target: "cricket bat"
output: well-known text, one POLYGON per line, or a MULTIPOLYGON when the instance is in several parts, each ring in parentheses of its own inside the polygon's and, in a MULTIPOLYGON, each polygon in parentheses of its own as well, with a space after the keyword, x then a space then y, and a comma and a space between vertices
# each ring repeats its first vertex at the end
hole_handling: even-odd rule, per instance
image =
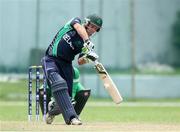
POLYGON ((95 67, 100 77, 100 78, 102 81, 106 90, 107 90, 109 94, 115 103, 118 104, 122 102, 123 100, 123 99, 115 84, 104 67, 105 66, 101 65, 103 64, 97 61, 95 61, 95 67))

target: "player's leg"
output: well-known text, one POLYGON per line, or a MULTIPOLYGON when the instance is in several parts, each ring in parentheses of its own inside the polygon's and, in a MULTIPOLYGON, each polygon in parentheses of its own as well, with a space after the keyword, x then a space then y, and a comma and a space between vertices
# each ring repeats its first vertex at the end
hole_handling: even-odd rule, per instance
MULTIPOLYGON (((84 87, 79 87, 82 85, 77 85, 79 86, 76 90, 78 89, 77 93, 75 95, 75 103, 70 102, 74 105, 74 108, 78 116, 80 115, 84 107, 87 102, 90 95, 91 90, 90 92, 90 90, 80 89, 84 87)), ((49 104, 48 109, 49 109, 48 114, 49 118, 48 116, 46 121, 48 123, 46 124, 51 124, 53 121, 55 116, 61 114, 62 112, 58 105, 56 104, 54 100, 50 101, 49 104)), ((75 88, 77 87, 72 87, 75 88)))
MULTIPOLYGON (((46 122, 47 124, 51 124, 54 121, 56 115, 58 115, 57 112, 59 113, 59 109, 58 109, 58 111, 55 111, 54 113, 51 112, 53 108, 54 109, 55 106, 55 101, 54 100, 52 100, 48 103, 48 111, 46 115, 46 122)), ((59 107, 58 108, 59 108, 59 107)))
MULTIPOLYGON (((86 90, 81 84, 79 81, 79 76, 80 78, 79 71, 77 68, 74 68, 74 74, 73 83, 72 96, 75 101, 75 102, 74 104, 71 99, 71 102, 74 106, 74 108, 78 116, 79 116, 83 109, 90 95, 90 90, 86 90)), ((53 101, 52 100, 49 104, 49 115, 50 117, 47 123, 50 124, 52 123, 54 118, 51 117, 56 117, 54 116, 61 114, 61 111, 57 104, 53 101)))
POLYGON ((54 61, 49 58, 43 58, 43 60, 42 61, 44 70, 49 81, 53 96, 54 97, 56 102, 62 111, 62 114, 64 119, 67 125, 68 124, 79 125, 82 123, 76 119, 78 118, 73 106, 72 106, 68 92, 68 87, 66 82, 60 75, 57 70, 58 69, 54 61), (71 122, 72 121, 74 122, 71 122))
POLYGON ((88 99, 90 95, 90 90, 82 90, 78 92, 75 97, 76 104, 75 104, 74 108, 78 116, 80 115, 88 99))
POLYGON ((50 79, 52 83, 51 85, 53 97, 54 97, 56 102, 60 108, 62 112, 63 117, 66 123, 66 124, 70 124, 72 119, 77 118, 78 118, 73 106, 72 106, 69 95, 67 89, 68 91, 68 88, 66 82, 58 73, 54 72, 52 72, 49 77, 49 79, 50 79))
MULTIPOLYGON (((55 118, 55 116, 61 113, 60 109, 59 108, 55 103, 54 99, 52 97, 50 88, 49 88, 47 84, 46 91, 46 96, 47 94, 46 99, 46 122, 47 124, 51 124, 55 118)), ((43 86, 41 86, 40 90, 39 94, 40 93, 39 97, 40 103, 40 107, 43 115, 44 109, 44 104, 42 103, 44 103, 43 99, 44 101, 43 93, 44 95, 43 90, 43 86)))
MULTIPOLYGON (((47 114, 46 117, 46 122, 47 124, 51 124, 53 121, 56 115, 60 114, 61 112, 58 106, 58 110, 57 108, 54 99, 52 97, 51 91, 48 85, 47 83, 46 92, 46 111, 47 109, 46 114, 47 114)), ((44 101, 43 101, 44 99, 43 94, 44 96, 43 87, 42 85, 39 90, 40 92, 39 91, 40 95, 39 94, 40 107, 43 115, 44 109, 44 101)))
POLYGON ((86 103, 87 102, 90 95, 91 91, 90 89, 86 89, 80 84, 82 83, 77 82, 79 83, 74 84, 73 87, 74 92, 76 89, 76 93, 74 99, 76 103, 75 102, 74 108, 78 116, 79 116, 83 109, 86 103))
POLYGON ((79 70, 75 67, 73 68, 74 70, 74 75, 72 95, 76 103, 75 102, 74 108, 78 116, 79 116, 83 109, 90 95, 90 91, 91 93, 90 89, 88 90, 87 91, 79 81, 80 75, 80 74, 79 70))
MULTIPOLYGON (((68 67, 66 64, 66 68, 65 66, 62 72, 64 73, 64 77, 67 83, 68 89, 68 93, 69 93, 72 106, 74 106, 75 101, 74 103, 73 99, 74 100, 72 96, 73 82, 74 77, 73 76, 73 69, 72 65, 68 65, 68 67)), ((77 115, 76 119, 77 117, 77 120, 79 120, 77 115)), ((61 68, 60 70, 62 70, 61 68)), ((74 119, 73 121, 75 121, 74 119)), ((73 108, 74 110, 74 107, 73 108)))

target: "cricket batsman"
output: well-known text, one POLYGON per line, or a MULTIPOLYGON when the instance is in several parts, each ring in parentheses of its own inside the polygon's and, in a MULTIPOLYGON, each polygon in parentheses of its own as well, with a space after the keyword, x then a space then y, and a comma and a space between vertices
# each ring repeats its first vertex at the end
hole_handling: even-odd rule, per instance
MULTIPOLYGON (((82 111, 90 95, 91 90, 89 89, 85 89, 81 83, 79 82, 80 76, 79 70, 75 67, 73 67, 73 85, 72 94, 72 98, 71 100, 75 110, 78 116, 80 116, 80 114, 82 111)), ((61 110, 60 109, 55 102, 53 98, 49 87, 47 85, 46 89, 47 93, 46 92, 47 96, 46 109, 48 114, 47 115, 46 122, 47 124, 51 124, 53 121, 55 116, 61 114, 61 110)), ((42 113, 43 113, 44 109, 43 100, 43 86, 41 86, 40 91, 40 105, 42 113)))
POLYGON ((94 52, 94 44, 91 42, 90 37, 97 32, 99 32, 101 28, 103 23, 102 18, 95 14, 94 14, 87 16, 83 22, 80 18, 76 17, 72 19, 68 22, 61 28, 59 30, 51 43, 47 48, 45 56, 41 60, 44 73, 47 80, 48 86, 51 88, 51 92, 54 98, 56 103, 61 110, 64 120, 67 125, 81 125, 82 123, 79 119, 77 114, 71 102, 72 95, 73 75, 73 70, 72 61, 74 60, 75 56, 79 54, 78 63, 80 65, 97 60, 98 59, 98 55, 94 52))

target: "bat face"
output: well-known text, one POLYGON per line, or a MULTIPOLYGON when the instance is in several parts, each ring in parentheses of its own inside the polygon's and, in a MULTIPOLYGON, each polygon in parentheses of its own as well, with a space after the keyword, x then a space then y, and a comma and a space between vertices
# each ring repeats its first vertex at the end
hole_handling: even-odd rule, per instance
POLYGON ((95 65, 97 71, 100 77, 100 78, 103 82, 104 86, 112 98, 115 103, 119 104, 123 100, 116 86, 111 78, 104 67, 101 63, 99 63, 95 65))

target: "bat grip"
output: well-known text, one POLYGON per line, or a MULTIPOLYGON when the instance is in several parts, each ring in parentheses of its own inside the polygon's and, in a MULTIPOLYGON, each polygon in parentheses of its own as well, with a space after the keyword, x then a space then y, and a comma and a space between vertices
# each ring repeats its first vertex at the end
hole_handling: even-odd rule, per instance
POLYGON ((96 65, 99 63, 96 59, 94 62, 95 66, 96 65))

